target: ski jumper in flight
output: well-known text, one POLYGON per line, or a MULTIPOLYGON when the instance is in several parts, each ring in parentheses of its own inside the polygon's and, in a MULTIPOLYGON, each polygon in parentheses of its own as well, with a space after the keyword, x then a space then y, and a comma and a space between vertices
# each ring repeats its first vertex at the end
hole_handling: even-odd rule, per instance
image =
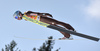
MULTIPOLYGON (((72 26, 67 23, 66 23, 53 19, 53 16, 52 15, 48 13, 44 13, 36 12, 28 11, 23 14, 19 11, 16 11, 13 16, 14 16, 14 18, 18 20, 22 20, 23 16, 24 15, 28 15, 26 16, 36 20, 46 23, 52 25, 62 28, 70 30, 75 31, 75 30, 72 26)), ((64 35, 64 37, 60 39, 66 39, 67 38, 68 39, 72 36, 68 33, 64 33, 66 32, 59 31, 60 33, 64 35)), ((27 20, 26 19, 26 21, 27 21, 27 20)))

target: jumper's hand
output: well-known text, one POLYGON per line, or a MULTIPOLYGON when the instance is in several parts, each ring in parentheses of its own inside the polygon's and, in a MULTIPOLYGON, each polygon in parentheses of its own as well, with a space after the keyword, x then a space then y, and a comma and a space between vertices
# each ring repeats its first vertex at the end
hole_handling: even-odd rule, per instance
POLYGON ((51 14, 47 13, 44 14, 47 15, 51 17, 53 17, 51 14))

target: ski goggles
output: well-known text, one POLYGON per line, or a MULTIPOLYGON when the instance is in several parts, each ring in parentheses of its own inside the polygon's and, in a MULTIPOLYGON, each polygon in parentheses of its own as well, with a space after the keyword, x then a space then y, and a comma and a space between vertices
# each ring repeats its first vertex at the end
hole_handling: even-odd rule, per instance
POLYGON ((18 16, 16 16, 15 19, 18 19, 18 16))

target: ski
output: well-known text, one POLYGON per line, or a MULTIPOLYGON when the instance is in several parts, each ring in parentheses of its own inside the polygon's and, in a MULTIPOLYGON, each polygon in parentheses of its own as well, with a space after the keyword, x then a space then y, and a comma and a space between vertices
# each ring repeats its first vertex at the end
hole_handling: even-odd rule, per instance
POLYGON ((66 29, 60 28, 56 26, 52 25, 51 25, 47 26, 47 27, 60 31, 64 32, 78 36, 92 40, 97 41, 99 41, 100 39, 100 38, 98 38, 91 36, 80 33, 72 31, 66 29))
POLYGON ((85 39, 36 39, 23 37, 13 36, 16 38, 24 39, 33 40, 87 40, 85 39))

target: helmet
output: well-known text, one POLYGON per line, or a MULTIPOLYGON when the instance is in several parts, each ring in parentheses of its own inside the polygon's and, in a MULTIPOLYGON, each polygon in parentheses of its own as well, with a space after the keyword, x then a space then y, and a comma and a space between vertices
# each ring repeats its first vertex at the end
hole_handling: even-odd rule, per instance
POLYGON ((17 19, 19 18, 17 17, 21 17, 22 13, 20 11, 16 11, 13 15, 14 18, 17 19))

